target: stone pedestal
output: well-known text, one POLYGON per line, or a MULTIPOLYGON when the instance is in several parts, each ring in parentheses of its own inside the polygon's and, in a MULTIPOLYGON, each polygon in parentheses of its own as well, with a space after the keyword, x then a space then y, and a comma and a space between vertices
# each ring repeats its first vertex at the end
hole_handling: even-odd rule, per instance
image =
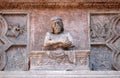
POLYGON ((76 55, 74 56, 75 55, 71 55, 71 56, 74 61, 74 63, 69 63, 67 59, 69 58, 65 57, 61 58, 63 59, 57 59, 59 58, 54 59, 50 58, 47 53, 49 52, 45 51, 34 51, 30 53, 30 63, 31 67, 30 65, 30 70, 65 70, 69 71, 74 70, 89 70, 89 50, 77 50, 79 51, 75 50, 77 51, 65 51, 65 53, 71 52, 76 55))

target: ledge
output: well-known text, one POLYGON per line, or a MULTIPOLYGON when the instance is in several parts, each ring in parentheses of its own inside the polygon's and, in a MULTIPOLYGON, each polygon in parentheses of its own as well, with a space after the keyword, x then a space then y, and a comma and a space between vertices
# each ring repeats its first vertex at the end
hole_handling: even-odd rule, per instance
MULTIPOLYGON (((74 52, 72 51, 77 52, 82 52, 80 53, 86 52, 87 53, 91 51, 89 50, 65 50, 65 52, 74 52)), ((39 53, 49 52, 51 51, 45 50, 41 51, 32 51, 29 53, 35 53, 38 54, 36 53, 40 54, 39 53)))
MULTIPOLYGON (((77 55, 75 56, 88 56, 90 54, 90 50, 67 50, 69 51, 65 51, 65 53, 69 52, 73 52, 77 55)), ((29 55, 30 57, 33 56, 38 56, 42 54, 50 52, 51 51, 31 51, 29 55)), ((54 52, 53 50, 52 52, 54 52)))
POLYGON ((83 71, 11 71, 7 72, 9 71, 5 72, 0 72, 0 78, 14 78, 12 77, 17 78, 57 78, 55 77, 60 78, 68 77, 73 78, 82 78, 80 77, 84 78, 82 77, 89 78, 120 78, 120 71, 87 71, 81 70, 83 71))

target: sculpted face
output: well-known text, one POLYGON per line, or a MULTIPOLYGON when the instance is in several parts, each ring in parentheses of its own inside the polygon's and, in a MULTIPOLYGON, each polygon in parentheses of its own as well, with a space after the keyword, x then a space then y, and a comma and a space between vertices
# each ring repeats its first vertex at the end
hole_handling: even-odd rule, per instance
POLYGON ((51 20, 51 25, 52 33, 55 34, 59 34, 63 32, 64 31, 63 27, 63 23, 61 18, 59 17, 53 17, 51 20))

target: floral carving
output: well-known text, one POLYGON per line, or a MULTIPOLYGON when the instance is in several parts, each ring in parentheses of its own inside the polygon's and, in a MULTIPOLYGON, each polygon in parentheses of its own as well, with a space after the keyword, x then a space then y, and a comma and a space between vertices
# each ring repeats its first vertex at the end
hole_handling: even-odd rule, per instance
POLYGON ((23 34, 25 30, 25 27, 24 29, 25 26, 21 26, 18 24, 10 24, 8 27, 8 29, 7 36, 12 37, 13 37, 17 38, 18 36, 23 34))

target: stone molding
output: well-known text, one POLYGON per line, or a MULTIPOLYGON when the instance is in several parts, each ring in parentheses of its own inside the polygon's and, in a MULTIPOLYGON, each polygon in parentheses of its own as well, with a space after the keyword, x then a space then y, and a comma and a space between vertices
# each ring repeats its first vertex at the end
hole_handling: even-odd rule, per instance
POLYGON ((16 1, 11 2, 13 1, 9 2, 11 1, 1 1, 0 5, 0 9, 33 9, 48 8, 53 8, 51 9, 60 8, 68 8, 66 9, 70 8, 74 8, 89 9, 119 9, 120 7, 120 1, 112 2, 113 1, 108 2, 106 1, 107 2, 103 1, 104 2, 97 1, 99 2, 93 1, 34 1, 36 2, 28 1, 24 2, 26 1, 18 1, 20 2, 16 1))
POLYGON ((98 72, 94 71, 85 71, 81 70, 83 71, 21 71, 7 72, 0 72, 0 77, 3 78, 35 78, 33 77, 38 78, 57 78, 55 77, 60 78, 67 78, 65 77, 70 78, 84 78, 82 77, 89 78, 120 78, 120 72, 118 71, 96 71, 98 72))

